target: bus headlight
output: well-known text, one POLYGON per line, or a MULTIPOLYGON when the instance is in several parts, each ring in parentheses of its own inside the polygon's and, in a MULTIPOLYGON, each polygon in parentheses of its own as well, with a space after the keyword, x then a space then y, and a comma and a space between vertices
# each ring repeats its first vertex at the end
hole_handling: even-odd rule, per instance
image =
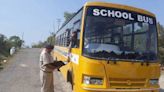
POLYGON ((97 78, 86 76, 84 76, 83 81, 84 84, 89 84, 98 85, 102 85, 103 83, 103 79, 101 78, 97 78))
POLYGON ((157 85, 158 83, 158 79, 150 79, 149 81, 151 85, 157 85))

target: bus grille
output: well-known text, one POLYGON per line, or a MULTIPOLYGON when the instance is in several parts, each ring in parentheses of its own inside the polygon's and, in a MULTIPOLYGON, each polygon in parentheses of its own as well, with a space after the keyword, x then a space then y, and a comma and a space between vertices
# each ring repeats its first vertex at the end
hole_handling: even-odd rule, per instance
POLYGON ((145 87, 146 79, 122 79, 110 78, 109 81, 110 86, 109 84, 109 86, 113 88, 140 88, 143 87, 141 88, 145 87))

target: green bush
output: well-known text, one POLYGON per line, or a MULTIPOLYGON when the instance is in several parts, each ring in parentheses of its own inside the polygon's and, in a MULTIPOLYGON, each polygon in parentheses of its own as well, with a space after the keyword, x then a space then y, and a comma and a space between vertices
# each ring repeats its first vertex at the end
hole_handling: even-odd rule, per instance
POLYGON ((12 36, 8 39, 5 35, 1 34, 0 35, 0 61, 1 61, 7 58, 10 54, 10 48, 14 46, 14 47, 19 48, 20 48, 24 41, 23 41, 17 36, 12 36))

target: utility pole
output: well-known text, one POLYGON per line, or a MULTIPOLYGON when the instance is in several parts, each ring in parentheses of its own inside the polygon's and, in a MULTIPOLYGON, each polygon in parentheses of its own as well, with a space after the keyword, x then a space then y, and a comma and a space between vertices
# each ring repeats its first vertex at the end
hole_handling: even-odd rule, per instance
POLYGON ((60 26, 61 20, 62 19, 57 19, 58 30, 57 28, 58 31, 60 26))
POLYGON ((22 41, 24 38, 24 31, 22 34, 22 41))
POLYGON ((55 23, 53 23, 53 31, 55 35, 57 31, 56 30, 55 23))
POLYGON ((21 43, 22 46, 20 47, 24 47, 24 31, 22 34, 22 43, 21 41, 22 45, 21 43))

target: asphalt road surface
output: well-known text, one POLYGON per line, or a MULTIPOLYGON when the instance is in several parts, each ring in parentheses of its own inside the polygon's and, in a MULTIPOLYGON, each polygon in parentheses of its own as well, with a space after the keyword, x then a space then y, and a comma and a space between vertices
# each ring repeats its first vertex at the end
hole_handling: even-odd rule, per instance
MULTIPOLYGON (((39 71, 39 55, 41 51, 40 49, 22 49, 9 60, 4 69, 0 71, 0 92, 40 92, 41 84, 40 86, 39 71)), ((65 82, 65 81, 62 76, 60 72, 55 71, 54 74, 54 80, 55 92, 71 92, 71 87, 69 83, 65 82)), ((160 80, 161 91, 159 92, 164 92, 164 75, 161 75, 160 80)))
MULTIPOLYGON (((39 55, 41 51, 40 49, 22 49, 9 60, 8 63, 3 70, 0 71, 0 92, 40 92, 41 84, 40 86, 39 68, 39 55)), ((54 80, 55 92, 71 92, 71 88, 70 84, 66 83, 62 76, 59 72, 55 71, 54 74, 54 80)))

